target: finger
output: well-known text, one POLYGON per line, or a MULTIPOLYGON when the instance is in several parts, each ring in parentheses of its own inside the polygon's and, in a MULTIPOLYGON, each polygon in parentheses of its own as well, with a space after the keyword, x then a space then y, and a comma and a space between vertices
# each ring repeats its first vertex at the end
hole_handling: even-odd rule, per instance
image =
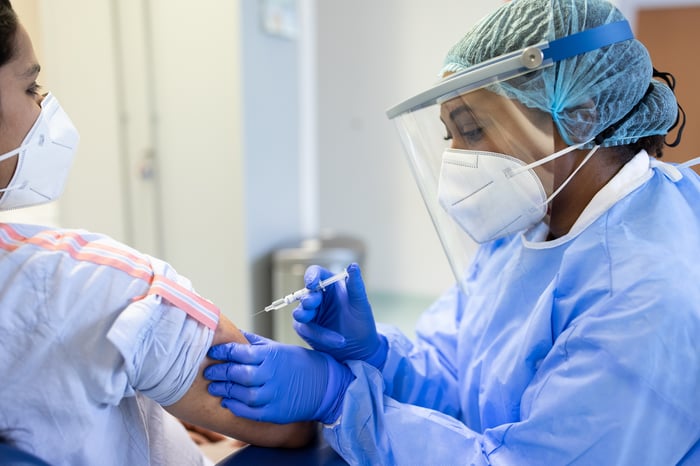
POLYGON ((332 276, 332 273, 328 270, 320 266, 316 265, 310 265, 306 270, 304 275, 304 279, 306 287, 311 290, 315 290, 319 286, 319 282, 328 278, 332 276))
POLYGON ((323 293, 320 291, 310 291, 306 296, 302 297, 300 301, 300 305, 306 310, 312 310, 316 309, 321 305, 323 298, 323 293))
POLYGON ((224 344, 212 346, 207 354, 210 358, 214 359, 247 364, 260 364, 266 355, 266 351, 261 351, 262 346, 256 346, 231 342, 224 344))
POLYGON ((268 392, 258 387, 245 387, 235 383, 225 382, 211 382, 208 387, 209 394, 226 399, 234 399, 248 406, 254 406, 258 407, 268 405, 272 399, 268 392))
POLYGON ((297 334, 313 347, 317 349, 338 349, 344 347, 346 343, 345 339, 341 334, 317 325, 313 323, 302 324, 294 321, 293 325, 297 334))
POLYGON ((306 270, 304 274, 304 279, 305 285, 308 289, 312 290, 318 287, 319 281, 321 280, 320 276, 322 267, 315 265, 310 265, 306 270))
POLYGON ((247 418, 256 421, 270 421, 264 417, 265 411, 259 407, 251 407, 235 399, 227 398, 223 398, 221 404, 225 408, 229 410, 237 416, 247 418))
POLYGON ((293 318, 296 322, 305 323, 311 321, 315 317, 316 313, 316 309, 312 309, 308 310, 303 308, 301 304, 295 308, 292 313, 293 318))
POLYGON ((307 322, 315 318, 318 313, 323 297, 321 292, 310 292, 309 294, 301 299, 299 305, 294 309, 293 314, 294 319, 300 322, 307 322))
POLYGON ((249 332, 242 330, 241 331, 242 333, 246 338, 251 345, 260 345, 270 343, 271 340, 268 339, 262 336, 249 332))
POLYGON ((260 370, 258 366, 251 366, 242 364, 228 363, 214 364, 204 369, 203 374, 206 379, 213 381, 231 382, 250 387, 262 385, 269 377, 265 372, 260 370))
POLYGON ((347 284, 346 286, 349 300, 351 304, 368 302, 364 283, 361 275, 360 266, 356 263, 352 263, 347 267, 348 275, 347 284))

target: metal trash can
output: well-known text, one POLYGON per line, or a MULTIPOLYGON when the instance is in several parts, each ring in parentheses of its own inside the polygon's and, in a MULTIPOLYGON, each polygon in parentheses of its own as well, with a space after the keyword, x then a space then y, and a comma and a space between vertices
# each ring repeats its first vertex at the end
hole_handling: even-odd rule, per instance
MULTIPOLYGON (((309 265, 319 265, 326 268, 335 274, 340 272, 352 262, 357 262, 362 268, 365 254, 365 244, 359 239, 347 236, 326 236, 301 241, 298 245, 275 250, 272 256, 272 294, 270 302, 304 287, 304 273, 309 265)), ((272 319, 272 326, 273 338, 279 342, 308 346, 296 333, 293 327, 293 318, 291 313, 298 304, 296 302, 274 312, 272 319)))

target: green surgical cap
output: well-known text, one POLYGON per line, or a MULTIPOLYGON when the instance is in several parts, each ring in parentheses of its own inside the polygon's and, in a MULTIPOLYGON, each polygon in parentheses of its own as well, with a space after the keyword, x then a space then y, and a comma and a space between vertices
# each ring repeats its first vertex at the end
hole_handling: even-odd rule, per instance
MULTIPOLYGON (((499 84, 490 88, 530 107, 550 113, 563 139, 570 145, 588 141, 623 118, 639 103, 637 108, 602 145, 609 146, 630 144, 645 136, 666 134, 676 121, 678 114, 677 102, 673 90, 652 78, 653 69, 648 51, 639 41, 633 39, 617 43, 558 62, 551 66, 499 84), (654 88, 645 96, 650 83, 654 88)), ((442 72, 458 72, 492 58, 536 44, 550 41, 601 25, 624 20, 624 16, 609 2, 602 0, 514 0, 507 3, 475 25, 447 54, 442 72)))

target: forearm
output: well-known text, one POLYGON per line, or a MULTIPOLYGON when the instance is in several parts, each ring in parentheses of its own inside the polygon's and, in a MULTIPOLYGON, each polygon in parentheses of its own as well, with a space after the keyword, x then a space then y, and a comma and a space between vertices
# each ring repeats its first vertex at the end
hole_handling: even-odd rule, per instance
MULTIPOLYGON (((211 359, 205 358, 200 367, 199 373, 189 390, 178 402, 166 407, 167 411, 181 419, 252 444, 271 447, 299 447, 308 443, 313 437, 316 431, 315 423, 276 424, 253 421, 235 416, 227 409, 220 406, 220 398, 211 396, 207 390, 208 381, 202 376, 203 369, 213 363, 211 359)), ((246 342, 245 338, 235 325, 222 315, 213 340, 212 345, 229 342, 246 342)))
POLYGON ((437 410, 456 417, 460 413, 459 392, 459 385, 456 379, 456 369, 449 362, 450 358, 440 352, 438 348, 425 345, 417 345, 401 334, 398 330, 383 326, 383 331, 389 342, 389 349, 382 373, 384 381, 384 393, 400 402, 413 404, 437 410))

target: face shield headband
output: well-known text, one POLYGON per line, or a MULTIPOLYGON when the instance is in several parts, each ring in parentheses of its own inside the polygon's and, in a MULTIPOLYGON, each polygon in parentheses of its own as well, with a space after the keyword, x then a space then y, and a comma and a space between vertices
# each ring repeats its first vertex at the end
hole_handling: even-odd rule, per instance
POLYGON ((628 22, 624 20, 603 25, 552 41, 535 45, 491 59, 455 74, 428 90, 413 97, 389 109, 386 113, 390 120, 407 112, 411 112, 469 91, 483 87, 491 83, 505 80, 550 66, 559 61, 619 42, 635 38, 628 22))
MULTIPOLYGON (((455 156, 452 161, 457 161, 459 146, 451 150, 443 139, 434 137, 445 132, 444 119, 439 107, 449 101, 461 106, 469 110, 471 103, 477 104, 479 94, 498 87, 500 83, 551 66, 559 61, 603 47, 634 38, 628 21, 619 21, 583 31, 559 39, 530 46, 489 60, 447 77, 435 86, 389 109, 386 114, 397 126, 416 181, 453 271, 462 286, 465 272, 473 254, 474 240, 446 209, 444 195, 440 200, 441 175, 444 165, 444 154, 453 151, 455 156)), ((462 126, 454 124, 448 130, 448 136, 476 138, 474 127, 485 125, 471 125, 472 121, 500 124, 500 128, 491 125, 487 135, 494 139, 503 134, 503 121, 515 122, 520 111, 513 104, 501 104, 498 110, 507 112, 504 118, 494 118, 490 121, 480 116, 466 116, 462 126)), ((540 149, 534 150, 522 145, 512 152, 476 148, 480 150, 518 155, 523 150, 539 154, 538 158, 518 165, 510 164, 514 171, 498 172, 509 174, 511 178, 528 178, 527 171, 542 167, 545 163, 590 141, 555 153, 545 152, 545 144, 532 144, 540 149)), ((529 125, 528 135, 532 141, 545 140, 546 132, 534 134, 544 126, 538 123, 529 125)), ((547 202, 560 191, 548 192, 531 202, 538 213, 544 208, 540 200, 547 202)), ((538 117, 529 115, 524 119, 519 117, 519 128, 525 128, 524 120, 528 124, 538 117)), ((521 140, 514 130, 508 136, 511 144, 521 140)), ((586 159, 595 153, 591 150, 586 159)), ((482 130, 481 139, 486 139, 482 130)), ((457 200, 458 192, 453 197, 457 200)))

